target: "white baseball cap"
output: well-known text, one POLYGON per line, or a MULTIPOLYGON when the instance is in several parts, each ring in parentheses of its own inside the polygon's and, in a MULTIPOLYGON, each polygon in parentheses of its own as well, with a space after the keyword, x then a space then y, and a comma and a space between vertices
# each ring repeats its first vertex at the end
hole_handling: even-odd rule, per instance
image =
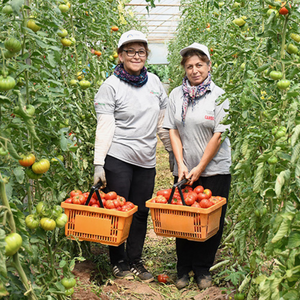
POLYGON ((180 50, 180 55, 183 56, 187 51, 192 49, 199 50, 205 54, 208 58, 210 61, 210 56, 209 51, 207 47, 205 45, 201 44, 194 42, 196 43, 191 44, 191 45, 180 50))
POLYGON ((118 48, 120 48, 122 45, 133 42, 143 42, 148 43, 146 36, 141 32, 136 30, 131 30, 122 34, 119 40, 118 44, 118 48))

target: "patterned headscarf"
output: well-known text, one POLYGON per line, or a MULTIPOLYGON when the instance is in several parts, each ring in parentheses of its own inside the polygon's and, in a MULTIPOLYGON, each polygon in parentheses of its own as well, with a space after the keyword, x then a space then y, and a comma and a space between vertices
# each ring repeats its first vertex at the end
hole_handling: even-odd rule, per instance
POLYGON ((120 79, 134 86, 139 87, 140 87, 147 83, 148 77, 147 70, 144 66, 142 69, 140 75, 132 75, 127 72, 124 68, 124 65, 121 63, 116 66, 114 70, 114 75, 120 79))
POLYGON ((195 104, 195 100, 198 99, 206 93, 210 88, 211 80, 211 76, 210 72, 208 72, 208 76, 202 83, 197 86, 189 86, 188 84, 188 80, 187 76, 184 77, 182 86, 184 97, 182 107, 182 112, 181 116, 182 118, 182 122, 184 125, 186 116, 188 105, 191 101, 192 105, 192 109, 193 108, 195 104))

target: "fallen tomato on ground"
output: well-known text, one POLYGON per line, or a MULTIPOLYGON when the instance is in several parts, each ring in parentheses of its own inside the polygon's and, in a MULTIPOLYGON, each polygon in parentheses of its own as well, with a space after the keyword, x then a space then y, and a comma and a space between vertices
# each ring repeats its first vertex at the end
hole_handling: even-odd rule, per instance
POLYGON ((169 278, 169 276, 165 274, 159 274, 157 278, 158 281, 162 283, 167 283, 167 282, 169 278))

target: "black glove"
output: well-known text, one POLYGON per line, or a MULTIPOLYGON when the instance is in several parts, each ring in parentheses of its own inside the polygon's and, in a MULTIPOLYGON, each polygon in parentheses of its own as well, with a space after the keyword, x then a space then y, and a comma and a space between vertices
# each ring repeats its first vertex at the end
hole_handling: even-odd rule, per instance
POLYGON ((175 159, 173 151, 169 151, 168 154, 169 152, 169 167, 171 172, 175 171, 174 170, 175 159))

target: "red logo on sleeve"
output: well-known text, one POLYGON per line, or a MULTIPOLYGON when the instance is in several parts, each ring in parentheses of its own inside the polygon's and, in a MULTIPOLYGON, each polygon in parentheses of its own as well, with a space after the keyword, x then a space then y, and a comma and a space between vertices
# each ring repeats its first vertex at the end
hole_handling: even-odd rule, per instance
POLYGON ((211 116, 205 115, 205 119, 212 120, 214 120, 214 116, 211 116))

